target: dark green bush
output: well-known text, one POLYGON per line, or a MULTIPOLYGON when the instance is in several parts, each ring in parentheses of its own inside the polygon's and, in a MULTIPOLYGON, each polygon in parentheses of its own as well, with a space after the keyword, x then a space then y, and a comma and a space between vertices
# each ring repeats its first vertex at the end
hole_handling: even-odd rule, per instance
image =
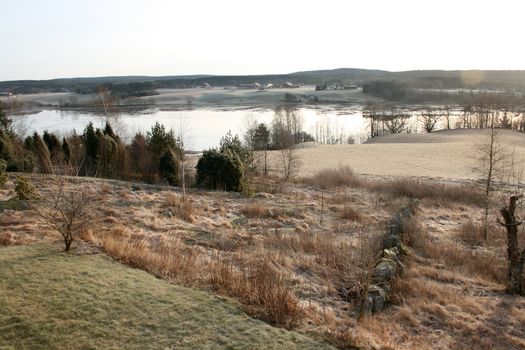
POLYGON ((175 154, 171 149, 167 149, 169 150, 164 151, 159 160, 159 172, 163 180, 164 180, 170 185, 175 186, 179 186, 179 163, 175 154))
POLYGON ((246 181, 242 162, 236 154, 228 151, 220 152, 216 149, 211 149, 204 152, 202 156, 199 160, 196 167, 197 172, 196 177, 196 182, 198 186, 219 190, 242 192, 248 192, 248 187, 246 181))

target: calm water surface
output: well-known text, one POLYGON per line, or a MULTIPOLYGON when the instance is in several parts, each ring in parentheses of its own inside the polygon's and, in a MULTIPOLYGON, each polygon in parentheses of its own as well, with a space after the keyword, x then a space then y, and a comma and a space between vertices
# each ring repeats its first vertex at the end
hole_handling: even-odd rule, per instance
MULTIPOLYGON (((229 131, 235 134, 243 135, 250 121, 262 122, 270 124, 275 114, 274 110, 220 110, 198 109, 195 110, 171 111, 153 110, 139 114, 122 113, 118 116, 115 128, 118 133, 128 136, 140 131, 144 132, 150 129, 153 124, 158 121, 168 128, 178 129, 182 120, 186 126, 190 150, 201 150, 218 145, 221 137, 229 131)), ((300 109, 296 112, 301 116, 304 130, 315 136, 319 129, 329 128, 332 134, 344 135, 345 138, 352 137, 358 142, 365 140, 368 129, 368 124, 359 109, 347 110, 336 110, 300 109)), ((87 112, 51 110, 45 110, 40 112, 16 117, 17 123, 27 136, 35 131, 42 132, 46 130, 62 135, 70 134, 74 129, 79 135, 91 120, 96 127, 104 127, 106 118, 102 116, 87 112)))

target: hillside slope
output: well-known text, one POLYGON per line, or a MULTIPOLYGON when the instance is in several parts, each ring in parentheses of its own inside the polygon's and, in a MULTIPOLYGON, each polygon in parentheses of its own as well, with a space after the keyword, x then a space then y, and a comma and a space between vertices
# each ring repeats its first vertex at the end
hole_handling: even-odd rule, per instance
POLYGON ((269 349, 319 349, 328 347, 296 333, 272 327, 262 322, 249 317, 230 301, 207 293, 167 283, 141 270, 130 268, 116 262, 104 254, 99 254, 91 248, 84 247, 71 254, 62 253, 60 245, 50 244, 35 244, 26 246, 0 247, 0 331, 0 349, 50 349, 95 348, 157 349, 166 348, 189 349, 218 349, 225 348, 248 349, 262 348, 269 349))

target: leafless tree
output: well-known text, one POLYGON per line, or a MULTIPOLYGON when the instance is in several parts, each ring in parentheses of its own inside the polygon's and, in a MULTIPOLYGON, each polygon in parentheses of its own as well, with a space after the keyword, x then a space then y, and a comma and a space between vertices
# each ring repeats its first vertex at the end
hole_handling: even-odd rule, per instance
POLYGON ((444 106, 442 110, 442 114, 445 121, 445 128, 449 130, 450 128, 451 130, 451 113, 452 107, 448 104, 444 106))
POLYGON ((52 181, 51 191, 39 204, 36 208, 38 215, 44 224, 49 228, 57 232, 62 236, 65 246, 65 250, 69 251, 72 243, 76 237, 81 234, 92 220, 92 212, 96 199, 92 193, 84 188, 75 188, 72 186, 68 186, 68 181, 66 178, 55 176, 52 181))
POLYGON ((393 134, 396 133, 400 133, 406 130, 408 125, 408 121, 410 117, 410 115, 406 113, 403 113, 393 108, 392 107, 389 114, 385 114, 383 117, 385 125, 389 133, 393 134))
POLYGON ((441 117, 441 115, 439 111, 429 108, 428 107, 425 111, 421 112, 420 116, 420 120, 423 126, 423 128, 425 132, 430 133, 435 130, 436 127, 441 117))
POLYGON ((179 141, 180 151, 180 159, 179 159, 181 170, 181 183, 183 196, 183 200, 186 200, 187 174, 189 170, 187 164, 187 158, 186 153, 191 142, 191 139, 189 135, 189 123, 187 119, 179 115, 178 126, 177 137, 179 141))
POLYGON ((473 170, 480 178, 482 184, 484 196, 484 204, 483 225, 484 239, 488 241, 488 218, 491 205, 491 195, 495 188, 497 181, 503 178, 509 166, 510 154, 504 147, 501 142, 501 134, 500 129, 497 129, 495 115, 493 115, 489 123, 489 127, 482 141, 476 145, 476 150, 479 154, 478 159, 478 163, 473 170))
POLYGON ((292 178, 296 175, 300 168, 301 163, 294 145, 291 145, 287 147, 280 150, 280 156, 282 176, 281 177, 283 182, 287 182, 288 180, 292 178))
POLYGON ((371 103, 367 103, 364 108, 362 113, 364 118, 369 120, 370 128, 370 138, 373 138, 379 135, 379 129, 378 124, 380 117, 379 119, 379 114, 378 109, 376 105, 371 103))

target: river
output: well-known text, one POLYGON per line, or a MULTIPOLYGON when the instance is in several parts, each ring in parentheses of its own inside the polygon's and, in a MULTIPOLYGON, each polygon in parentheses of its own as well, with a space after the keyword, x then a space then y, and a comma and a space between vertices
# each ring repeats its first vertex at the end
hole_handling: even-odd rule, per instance
MULTIPOLYGON (((167 111, 156 109, 151 109, 139 113, 123 112, 114 118, 112 123, 118 134, 129 140, 131 136, 137 132, 147 132, 155 122, 159 122, 176 131, 180 128, 181 122, 185 127, 187 149, 199 151, 218 145, 221 137, 229 131, 242 136, 250 123, 259 122, 270 124, 275 114, 275 110, 267 109, 220 110, 212 109, 197 109, 174 111, 167 111)), ((327 133, 333 138, 340 138, 345 143, 351 140, 357 144, 366 141, 369 130, 369 124, 363 115, 360 107, 331 109, 327 108, 299 108, 295 111, 302 121, 302 129, 317 138, 326 137, 327 133)), ((22 134, 28 135, 36 131, 40 133, 46 130, 53 132, 61 136, 75 131, 80 134, 90 121, 94 123, 95 127, 104 127, 107 117, 87 111, 55 110, 50 109, 14 117, 17 127, 22 134)), ((410 122, 411 131, 418 131, 416 112, 410 122)))

